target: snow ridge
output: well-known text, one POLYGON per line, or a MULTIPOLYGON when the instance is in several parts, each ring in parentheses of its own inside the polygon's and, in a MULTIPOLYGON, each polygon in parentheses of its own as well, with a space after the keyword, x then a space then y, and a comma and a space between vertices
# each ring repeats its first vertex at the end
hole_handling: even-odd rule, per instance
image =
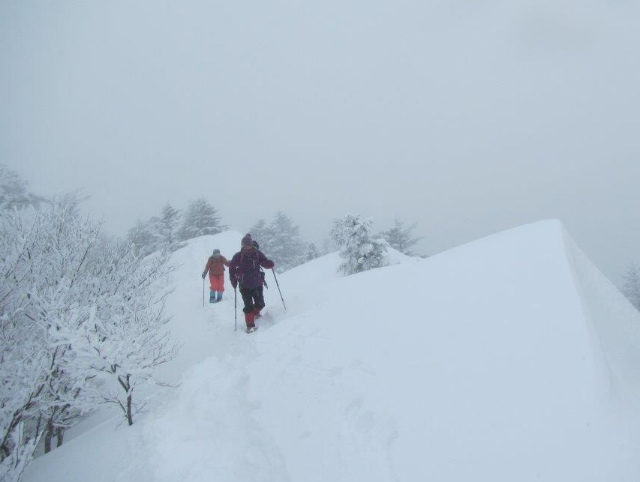
POLYGON ((601 351, 606 370, 615 395, 628 398, 629 403, 638 403, 640 399, 640 351, 640 314, 624 296, 601 272, 587 257, 563 228, 563 235, 576 287, 583 305, 585 318, 594 329, 593 338, 597 346, 593 349, 601 351))
POLYGON ((242 310, 235 310, 232 290, 221 304, 202 306, 200 272, 213 247, 230 256, 238 247, 241 233, 231 232, 198 238, 174 255, 180 266, 170 304, 173 334, 184 346, 182 355, 166 368, 164 376, 181 383, 178 389, 158 391, 162 403, 132 430, 106 423, 35 462, 24 480, 31 482, 61 478, 71 481, 168 481, 181 480, 270 481, 432 480, 551 481, 631 481, 639 478, 640 418, 638 409, 640 317, 574 244, 559 221, 544 221, 494 235, 424 260, 393 254, 394 265, 348 277, 337 276, 338 255, 327 255, 278 276, 288 307, 285 312, 274 284, 266 293, 267 313, 257 334, 232 331, 235 312, 242 327, 242 310), (91 446, 104 447, 105 440, 118 449, 91 454, 91 446), (92 470, 94 458, 101 458, 101 471, 92 470))

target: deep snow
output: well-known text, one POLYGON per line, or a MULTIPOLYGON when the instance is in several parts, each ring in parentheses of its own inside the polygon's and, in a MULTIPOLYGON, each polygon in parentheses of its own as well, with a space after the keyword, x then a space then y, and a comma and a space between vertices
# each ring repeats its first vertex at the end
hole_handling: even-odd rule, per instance
POLYGON ((162 369, 161 377, 180 386, 152 390, 153 408, 129 429, 114 417, 78 435, 48 455, 38 458, 27 472, 24 481, 227 481, 461 481, 465 480, 510 481, 640 481, 640 315, 586 258, 558 221, 545 221, 503 232, 424 260, 392 253, 392 266, 348 277, 337 276, 338 254, 328 255, 278 276, 287 306, 285 311, 270 273, 266 315, 257 333, 244 334, 241 307, 238 299, 238 331, 234 331, 234 297, 231 289, 222 303, 202 306, 202 268, 214 247, 230 258, 239 246, 241 233, 231 232, 195 239, 175 254, 174 261, 180 264, 168 308, 174 317, 170 325, 175 340, 184 345, 180 356, 162 369))

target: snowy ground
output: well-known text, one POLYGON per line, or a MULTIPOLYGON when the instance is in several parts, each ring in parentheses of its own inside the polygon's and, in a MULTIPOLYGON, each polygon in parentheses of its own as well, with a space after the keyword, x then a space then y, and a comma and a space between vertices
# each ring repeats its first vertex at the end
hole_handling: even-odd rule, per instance
POLYGON ((174 256, 181 266, 175 276, 177 288, 170 301, 172 336, 184 346, 180 356, 162 370, 162 377, 180 387, 154 389, 155 406, 130 429, 112 418, 69 440, 63 447, 34 461, 24 481, 162 482, 189 481, 465 481, 640 481, 640 315, 582 254, 557 221, 547 221, 504 232, 421 261, 394 253, 392 266, 344 278, 336 276, 337 254, 329 255, 278 276, 287 306, 285 311, 270 273, 266 315, 255 334, 244 334, 240 299, 238 303, 238 331, 234 331, 234 302, 232 289, 221 304, 202 306, 202 268, 214 247, 230 258, 239 246, 240 232, 195 239, 174 256))

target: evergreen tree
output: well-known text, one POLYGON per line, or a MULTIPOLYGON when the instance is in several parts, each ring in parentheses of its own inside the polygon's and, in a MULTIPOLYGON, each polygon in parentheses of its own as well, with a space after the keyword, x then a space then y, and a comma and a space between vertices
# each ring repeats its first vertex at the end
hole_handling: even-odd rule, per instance
POLYGON ((293 223, 291 219, 282 212, 278 212, 275 216, 270 226, 270 230, 273 237, 272 241, 273 247, 271 252, 274 260, 278 260, 276 266, 278 272, 282 272, 304 263, 306 259, 306 245, 301 239, 299 232, 299 226, 293 223))
POLYGON ((253 239, 258 242, 262 251, 266 253, 271 253, 271 244, 272 236, 271 232, 264 219, 260 219, 249 229, 249 233, 251 233, 253 239))
POLYGON ((183 244, 178 244, 178 228, 182 217, 180 211, 176 209, 168 203, 163 208, 160 216, 156 218, 152 218, 154 229, 154 233, 159 239, 160 248, 171 252, 184 246, 183 244))
POLYGON ((340 248, 340 255, 343 261, 339 268, 339 272, 348 275, 383 266, 388 246, 387 241, 382 238, 372 238, 370 234, 372 223, 371 219, 361 219, 360 215, 347 214, 344 218, 335 220, 331 232, 332 238, 340 248))
POLYGON ((271 223, 267 225, 264 220, 259 220, 249 231, 252 235, 253 239, 259 243, 261 249, 269 258, 273 259, 276 265, 276 271, 281 272, 285 271, 301 264, 306 261, 306 248, 305 243, 301 240, 299 232, 299 227, 286 215, 282 212, 278 212, 274 217, 271 223))
POLYGON ((640 267, 635 263, 630 265, 625 274, 624 277, 623 293, 632 304, 640 311, 640 267))
POLYGON ((184 215, 182 225, 179 230, 178 235, 179 240, 183 241, 205 235, 209 235, 218 234, 228 228, 220 223, 221 217, 217 214, 217 210, 202 197, 201 197, 190 203, 184 215))
POLYGON ((411 257, 415 254, 409 249, 416 244, 422 237, 416 238, 412 237, 412 231, 417 227, 417 222, 404 229, 404 223, 396 218, 394 227, 386 231, 381 232, 380 235, 388 242, 390 247, 411 257))

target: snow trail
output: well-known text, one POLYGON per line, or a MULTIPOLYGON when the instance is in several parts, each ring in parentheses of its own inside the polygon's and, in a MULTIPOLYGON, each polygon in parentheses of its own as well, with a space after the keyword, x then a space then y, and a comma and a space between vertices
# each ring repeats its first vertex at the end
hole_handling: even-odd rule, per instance
MULTIPOLYGON (((260 333, 246 334, 241 298, 237 292, 237 308, 234 307, 234 292, 227 278, 224 301, 213 304, 208 303, 208 282, 204 307, 185 303, 187 292, 193 288, 186 283, 179 288, 185 291, 176 294, 176 312, 194 312, 193 322, 205 327, 201 332, 204 336, 194 338, 192 330, 183 329, 186 353, 184 363, 193 367, 186 374, 176 400, 164 407, 164 413, 148 423, 145 430, 145 444, 152 448, 148 455, 157 481, 189 480, 194 482, 215 480, 238 481, 288 480, 281 457, 268 435, 252 417, 255 406, 247 399, 248 376, 244 373, 248 362, 256 357, 255 338, 260 333), (208 353, 209 357, 194 366, 193 357, 201 358, 208 353), (234 328, 234 319, 237 314, 237 332, 234 328)), ((230 259, 239 245, 240 234, 235 233, 216 236, 218 245, 223 247, 223 253, 230 259)), ((185 265, 193 266, 194 275, 207 260, 190 249, 180 261, 185 265)), ((258 324, 263 332, 274 322, 260 320, 258 324)))

